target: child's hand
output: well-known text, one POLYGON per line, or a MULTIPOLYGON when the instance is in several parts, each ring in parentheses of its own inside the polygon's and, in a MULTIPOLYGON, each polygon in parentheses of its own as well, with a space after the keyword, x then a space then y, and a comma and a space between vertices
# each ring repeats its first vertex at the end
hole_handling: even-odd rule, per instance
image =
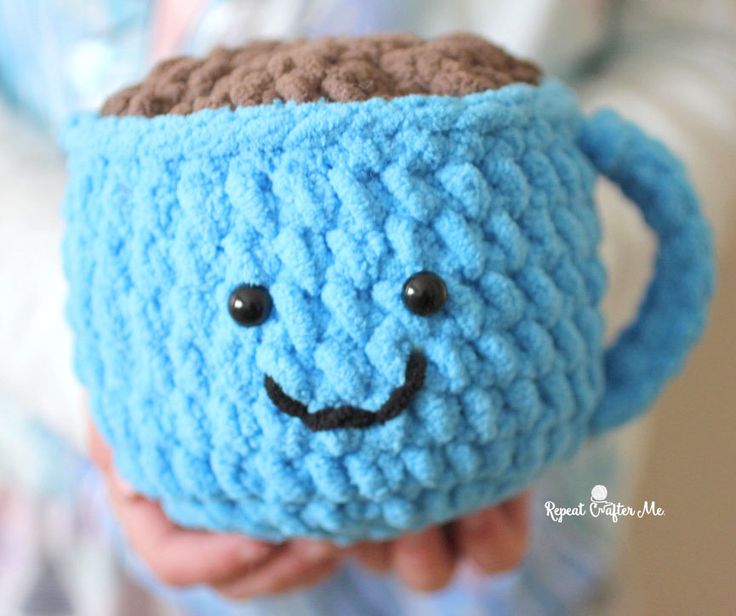
POLYGON ((365 567, 378 572, 393 572, 408 586, 417 590, 429 591, 444 588, 451 580, 456 566, 463 558, 473 563, 485 573, 497 573, 515 568, 521 561, 527 549, 529 532, 529 493, 524 493, 505 502, 457 520, 442 527, 434 527, 387 542, 375 543, 365 542, 355 546, 354 552, 365 567))
POLYGON ((523 494, 501 504, 471 515, 441 527, 433 527, 389 541, 377 543, 365 542, 346 549, 324 542, 302 539, 276 545, 237 534, 186 530, 169 521, 159 505, 137 494, 118 476, 113 467, 111 452, 90 422, 89 455, 103 472, 113 508, 132 548, 158 578, 171 586, 210 585, 227 597, 243 598, 288 591, 313 585, 330 575, 348 555, 356 555, 364 566, 374 571, 394 573, 409 587, 419 590, 437 590, 449 584, 458 561, 467 559, 489 574, 511 569, 520 563, 526 550, 528 538, 528 494, 523 494))
POLYGON ((158 579, 171 586, 210 585, 226 596, 241 598, 287 591, 317 583, 339 566, 344 551, 326 542, 299 540, 280 545, 272 544, 233 533, 217 533, 187 530, 177 526, 167 518, 159 505, 135 493, 114 471, 110 450, 90 421, 89 442, 89 454, 104 474, 111 503, 131 547, 158 579))

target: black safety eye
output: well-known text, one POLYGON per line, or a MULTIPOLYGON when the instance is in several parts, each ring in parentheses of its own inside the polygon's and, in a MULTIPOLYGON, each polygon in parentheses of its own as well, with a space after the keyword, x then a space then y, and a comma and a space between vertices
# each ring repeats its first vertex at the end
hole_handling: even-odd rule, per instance
POLYGON ((448 294, 446 285, 442 278, 433 272, 421 271, 408 278, 403 287, 402 299, 407 308, 413 313, 419 316, 429 316, 439 311, 446 302, 448 294))
POLYGON ((235 321, 240 325, 248 327, 256 326, 262 324, 269 316, 272 306, 272 300, 270 295, 265 287, 244 284, 239 286, 231 293, 228 306, 230 314, 235 321))

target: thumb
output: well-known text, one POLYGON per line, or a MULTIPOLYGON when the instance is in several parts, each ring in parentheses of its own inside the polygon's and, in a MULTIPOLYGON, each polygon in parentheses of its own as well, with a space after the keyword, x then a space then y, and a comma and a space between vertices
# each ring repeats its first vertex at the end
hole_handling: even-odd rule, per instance
POLYGON ((92 461, 99 467, 102 472, 106 474, 112 470, 112 451, 102 437, 92 419, 88 413, 87 418, 87 452, 92 461))

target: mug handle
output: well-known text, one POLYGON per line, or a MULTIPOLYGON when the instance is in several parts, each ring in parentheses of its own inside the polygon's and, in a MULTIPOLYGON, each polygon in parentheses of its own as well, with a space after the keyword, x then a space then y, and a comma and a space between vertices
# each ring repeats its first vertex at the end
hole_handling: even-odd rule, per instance
POLYGON ((591 419, 590 433, 595 435, 617 426, 638 415, 651 404, 666 382, 681 369, 688 351, 701 335, 706 321, 708 308, 714 288, 714 261, 711 231, 699 208, 698 200, 681 163, 663 144, 649 137, 634 124, 624 120, 611 110, 603 110, 584 120, 577 142, 597 170, 619 186, 621 190, 639 209, 645 221, 659 239, 653 274, 635 320, 628 325, 604 355, 605 393, 591 419))

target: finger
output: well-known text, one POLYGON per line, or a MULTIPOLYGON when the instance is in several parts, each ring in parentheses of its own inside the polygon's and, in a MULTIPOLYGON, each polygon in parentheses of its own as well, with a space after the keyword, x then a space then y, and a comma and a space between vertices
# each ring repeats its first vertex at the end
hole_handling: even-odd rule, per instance
POLYGON ((93 421, 91 417, 87 416, 87 450, 90 458, 103 474, 107 482, 112 482, 119 493, 126 495, 130 497, 137 495, 137 491, 125 480, 117 473, 113 465, 113 457, 111 448, 107 445, 93 421))
POLYGON ((314 564, 310 569, 306 569, 297 575, 275 576, 265 579, 255 580, 251 579, 252 574, 246 573, 238 580, 225 584, 215 584, 214 589, 227 598, 239 600, 263 596, 280 594, 314 586, 332 575, 342 562, 339 557, 334 557, 323 562, 314 564))
POLYGON ((111 489, 114 489, 118 495, 129 499, 143 496, 129 483, 116 472, 113 467, 107 474, 105 480, 115 486, 111 489))
POLYGON ((363 542, 354 546, 350 549, 362 566, 371 571, 378 573, 385 573, 390 569, 391 563, 391 546, 390 542, 363 542))
POLYGON ((132 499, 120 493, 113 482, 108 482, 113 506, 130 544, 133 549, 159 579, 170 586, 187 586, 195 584, 209 584, 248 570, 262 562, 280 548, 278 546, 233 533, 214 533, 181 529, 168 519, 159 505, 142 497, 132 499))
POLYGON ((336 547, 325 542, 306 540, 296 540, 284 545, 281 551, 259 567, 245 575, 237 575, 228 580, 217 583, 215 587, 221 594, 233 598, 243 598, 275 593, 287 588, 291 588, 303 581, 305 583, 322 574, 328 574, 334 569, 335 561, 339 559, 339 552, 336 547))
POLYGON ((528 545, 529 527, 528 513, 529 501, 529 494, 523 494, 501 505, 470 515, 458 520, 455 525, 455 538, 461 553, 467 557, 486 573, 496 573, 509 570, 518 566, 523 559, 528 545))
POLYGON ((438 527, 433 527, 420 532, 402 536, 395 540, 392 550, 392 566, 397 576, 410 588, 423 591, 432 591, 441 589, 449 583, 454 571, 455 561, 446 542, 442 529, 438 527))
POLYGON ((112 451, 102 437, 92 419, 88 415, 87 426, 87 448, 88 454, 92 461, 104 472, 108 472, 112 467, 112 451))
POLYGON ((333 557, 323 562, 318 563, 311 568, 302 575, 282 578, 279 582, 275 584, 268 594, 279 594, 313 586, 321 582, 330 576, 338 569, 342 562, 341 557, 333 557))
POLYGON ((245 598, 282 592, 314 584, 330 574, 339 566, 345 551, 326 542, 307 540, 297 540, 285 545, 284 549, 255 570, 244 576, 239 576, 229 581, 216 584, 215 588, 222 594, 231 598, 245 598))
POLYGON ((528 535, 530 524, 530 511, 532 499, 531 491, 526 491, 500 504, 500 506, 506 517, 507 523, 528 535))
POLYGON ((286 581, 272 591, 271 594, 289 592, 300 589, 311 587, 321 582, 329 577, 339 568, 343 561, 340 557, 335 557, 315 566, 310 572, 291 583, 286 581))

